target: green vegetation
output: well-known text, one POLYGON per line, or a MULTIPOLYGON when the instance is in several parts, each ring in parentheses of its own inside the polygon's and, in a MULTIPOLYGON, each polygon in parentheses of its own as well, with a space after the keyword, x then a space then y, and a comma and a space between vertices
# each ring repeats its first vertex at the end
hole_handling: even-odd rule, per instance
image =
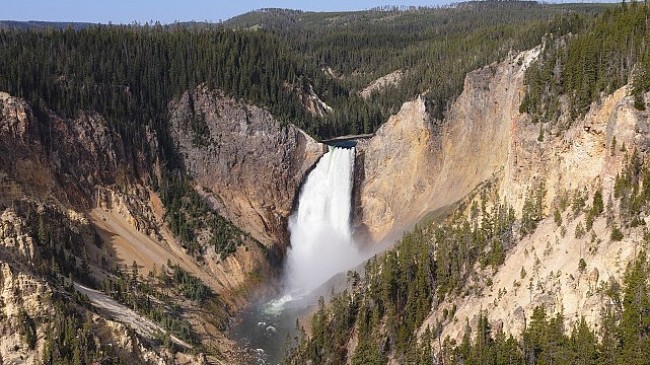
MULTIPOLYGON (((389 9, 363 12, 318 14, 269 9, 236 19, 224 26, 90 26, 80 29, 0 30, 0 89, 30 101, 46 141, 51 111, 72 119, 82 110, 101 113, 124 145, 130 177, 155 176, 143 166, 162 166, 162 179, 151 178, 166 207, 166 222, 190 254, 200 259, 210 246, 225 259, 248 237, 209 207, 185 176, 168 131, 168 102, 200 84, 266 108, 282 122, 292 122, 318 138, 374 131, 404 102, 423 92, 432 116, 441 120, 452 100, 460 94, 466 72, 505 58, 510 52, 532 48, 544 39, 545 48, 526 76, 527 93, 519 109, 532 115, 533 122, 556 123, 565 107, 573 119, 585 114, 590 104, 633 79, 631 93, 638 109, 646 108, 641 98, 650 88, 650 52, 647 45, 649 6, 635 2, 616 9, 608 5, 551 5, 513 1, 470 2, 449 8, 389 9), (357 93, 370 82, 399 68, 406 74, 399 84, 363 99, 357 93), (335 110, 322 118, 310 114, 299 99, 312 89, 335 110), (154 148, 147 141, 152 132, 161 142, 154 148)), ((545 214, 543 183, 529 189, 519 222, 511 207, 483 193, 467 219, 460 209, 441 226, 419 226, 404 236, 396 248, 367 262, 364 279, 351 272, 349 288, 326 305, 322 298, 311 322, 311 336, 300 335, 284 361, 289 364, 383 364, 392 358, 401 363, 432 363, 435 356, 447 364, 547 364, 646 363, 650 355, 650 303, 647 259, 643 251, 626 272, 623 289, 613 283, 607 291, 611 298, 599 333, 593 332, 582 319, 567 336, 562 316, 548 318, 544 308, 536 308, 519 341, 491 328, 484 313, 480 313, 474 336, 469 326, 460 345, 445 341, 439 355, 429 346, 440 334, 445 321, 455 321, 456 308, 445 309, 443 320, 417 334, 432 307, 440 306, 447 297, 475 294, 493 281, 473 275, 477 268, 497 269, 518 237, 533 233, 545 214), (359 340, 353 354, 348 347, 352 335, 359 340)), ((83 237, 59 211, 41 210, 32 203, 17 202, 30 226, 38 249, 31 263, 36 271, 64 289, 53 297, 54 314, 48 329, 42 359, 44 364, 82 364, 112 358, 111 350, 97 347, 92 336, 92 318, 82 309, 87 303, 72 289, 72 279, 97 287, 90 270, 83 237)), ((199 342, 186 313, 173 297, 207 308, 219 329, 227 328, 228 310, 213 291, 179 266, 170 264, 144 279, 135 264, 108 274, 102 288, 120 302, 159 323, 179 337, 195 345, 199 342)), ((612 240, 623 240, 625 230, 642 224, 650 202, 650 170, 633 150, 615 184, 614 202, 607 207, 612 240), (611 212, 618 207, 622 217, 615 221, 611 212)), ((582 239, 605 210, 601 190, 596 190, 583 222, 578 222, 574 236, 582 239)), ((35 346, 37 321, 21 310, 19 334, 31 348, 35 346)), ((205 146, 206 126, 201 116, 193 116, 189 123, 194 144, 205 146)), ((574 217, 584 212, 589 198, 586 190, 574 192, 571 206, 574 217)), ((556 224, 564 230, 562 215, 569 203, 569 194, 553 212, 556 224)), ((551 129, 539 124, 539 143, 551 137, 551 129)), ((578 268, 585 272, 588 263, 581 257, 578 268)), ((521 267, 520 278, 534 277, 521 267)), ((617 145, 613 139, 610 154, 616 155, 617 145)))
POLYGON ((586 268, 587 265, 585 260, 583 259, 585 258, 581 258, 579 261, 579 266, 578 264, 579 270, 580 272, 584 272, 586 268))
MULTIPOLYGON (((95 288, 97 284, 90 272, 83 234, 70 221, 68 217, 59 210, 46 205, 40 206, 32 201, 21 200, 12 202, 13 210, 20 216, 26 220, 26 226, 29 230, 29 235, 35 239, 36 251, 30 263, 35 272, 57 283, 64 277, 74 277, 80 282, 95 288)), ((97 245, 102 243, 96 235, 93 243, 97 245)), ((0 204, 0 209, 4 208, 0 204)), ((9 252, 6 257, 10 257, 9 252)))
MULTIPOLYGON (((107 278, 103 284, 102 290, 114 299, 128 307, 160 324, 166 329, 180 338, 191 344, 195 344, 199 341, 195 333, 192 331, 190 323, 182 317, 183 310, 178 306, 173 304, 169 299, 162 291, 158 290, 155 284, 152 280, 142 281, 136 270, 134 273, 126 273, 122 271, 117 271, 115 278, 107 278)), ((163 275, 167 275, 163 270, 163 275)))
MULTIPOLYGON (((45 345, 37 364, 50 365, 77 365, 98 363, 116 365, 125 365, 129 363, 129 359, 122 354, 118 354, 110 344, 97 344, 92 332, 94 325, 92 315, 84 310, 75 301, 71 301, 65 294, 55 293, 52 299, 52 305, 55 315, 48 319, 48 325, 45 335, 45 345)), ((68 290, 75 291, 70 286, 68 290)))
POLYGON ((24 308, 20 308, 17 318, 18 323, 19 327, 19 333, 22 340, 27 344, 29 348, 33 350, 35 347, 37 338, 36 337, 36 332, 34 320, 28 315, 24 308))
POLYGON ((227 323, 227 314, 223 305, 216 294, 199 279, 191 275, 179 266, 168 263, 168 268, 162 267, 158 273, 151 272, 145 279, 139 273, 138 267, 134 261, 129 270, 115 270, 114 276, 105 278, 102 287, 103 291, 119 302, 158 323, 164 328, 180 338, 191 344, 198 344, 199 340, 186 317, 184 309, 171 298, 171 294, 178 294, 200 305, 210 309, 212 318, 218 328, 225 330, 227 323))
POLYGON ((186 272, 178 265, 171 265, 172 273, 167 282, 176 286, 185 297, 198 303, 202 303, 207 300, 212 299, 216 297, 212 290, 199 279, 186 272))
POLYGON ((236 251, 237 247, 244 243, 245 234, 230 222, 209 208, 207 204, 192 187, 186 179, 173 173, 161 186, 161 198, 167 209, 165 218, 173 234, 179 238, 183 246, 187 249, 189 254, 201 260, 207 245, 212 246, 220 256, 222 260, 236 251), (205 237, 203 242, 199 242, 196 236, 203 233, 205 237))
POLYGON ((312 336, 308 341, 305 336, 295 344, 295 350, 287 355, 286 363, 301 364, 311 361, 315 364, 329 363, 334 364, 344 363, 347 356, 352 356, 352 362, 359 364, 385 364, 387 352, 393 351, 412 360, 431 357, 430 349, 419 346, 414 332, 421 326, 432 306, 442 303, 446 295, 461 295, 466 292, 475 265, 497 267, 503 263, 505 252, 514 242, 514 210, 490 199, 485 191, 481 196, 481 207, 472 219, 468 220, 461 215, 453 217, 443 225, 427 228, 417 225, 414 230, 404 236, 395 249, 371 260, 365 265, 365 275, 362 280, 356 273, 348 275, 352 287, 333 299, 330 306, 326 306, 322 300, 311 322, 312 336), (349 355, 347 346, 349 337, 355 328, 360 342, 355 353, 349 355))
POLYGON ((598 189, 594 194, 593 201, 591 208, 587 211, 585 219, 586 226, 586 230, 589 231, 592 229, 593 225, 595 219, 601 215, 604 211, 604 206, 602 193, 602 189, 598 189))
POLYGON ((334 299, 330 307, 326 307, 322 298, 311 322, 311 338, 308 342, 303 336, 303 341, 289 357, 292 364, 315 363, 346 363, 348 339, 357 323, 359 324, 359 347, 353 358, 355 364, 374 363, 384 364, 386 359, 381 355, 380 349, 385 346, 396 346, 403 350, 413 339, 413 332, 424 319, 430 308, 433 298, 433 281, 436 267, 431 246, 423 244, 426 233, 419 227, 405 236, 396 250, 388 252, 384 257, 373 259, 366 266, 366 277, 363 281, 356 280, 351 292, 346 291, 334 299), (381 323, 386 323, 386 338, 378 338, 377 333, 381 323), (384 317, 389 318, 384 322, 384 317))
POLYGON ((561 227, 563 222, 561 213, 559 209, 557 207, 554 211, 554 221, 558 227, 561 227))
MULTIPOLYGON (((282 38, 293 52, 305 55, 307 60, 325 69, 332 68, 342 86, 354 91, 360 91, 373 80, 399 69, 406 72, 404 80, 396 86, 374 95, 367 101, 371 114, 379 110, 385 116, 396 112, 402 103, 426 91, 429 108, 435 118, 442 118, 447 107, 462 90, 464 77, 468 72, 504 58, 509 52, 529 49, 539 44, 544 34, 548 31, 560 36, 575 31, 583 16, 601 12, 608 5, 549 5, 526 1, 487 1, 463 3, 455 7, 441 8, 388 8, 348 13, 314 13, 277 9, 268 9, 243 15, 226 22, 227 26, 242 29, 267 29, 282 38)), ((356 110, 361 100, 346 97, 350 107, 338 108, 329 119, 355 123, 356 110)), ((350 132, 357 131, 372 132, 378 125, 372 115, 369 119, 364 117, 350 132), (362 124, 369 120, 369 126, 362 124)))
POLYGON ((236 32, 220 28, 192 30, 180 26, 168 29, 157 26, 97 26, 79 30, 17 31, 13 30, 0 30, 0 42, 6 47, 0 58, 0 68, 3 72, 0 82, 0 89, 25 98, 36 106, 45 105, 65 117, 74 117, 79 110, 93 110, 107 118, 115 130, 119 131, 128 147, 137 147, 144 142, 146 127, 151 127, 159 133, 163 143, 161 149, 170 149, 167 133, 167 105, 171 99, 201 83, 205 83, 211 88, 221 89, 228 94, 267 107, 278 117, 302 125, 301 120, 308 119, 293 88, 298 86, 299 77, 306 73, 277 38, 265 32, 236 32))
POLYGON ((613 303, 605 312, 602 325, 598 333, 590 329, 584 319, 579 320, 567 335, 563 317, 559 314, 549 319, 543 307, 539 307, 534 310, 527 327, 521 336, 522 340, 518 342, 512 338, 508 338, 500 331, 493 333, 483 313, 481 313, 476 334, 471 343, 469 331, 465 336, 462 343, 457 348, 446 342, 441 355, 444 363, 485 364, 507 364, 511 363, 530 364, 646 364, 650 356, 650 291, 648 280, 648 262, 644 251, 628 266, 624 279, 624 291, 621 296, 619 284, 613 283, 608 291, 613 303))
POLYGON ((625 165, 622 171, 617 175, 614 188, 614 198, 619 200, 620 212, 620 217, 623 223, 624 227, 634 227, 646 224, 641 216, 641 212, 645 210, 650 200, 650 166, 640 158, 636 150, 633 150, 631 155, 626 157, 625 165))
POLYGON ((464 287, 475 264, 479 263, 482 267, 491 266, 496 268, 502 264, 505 258, 505 253, 515 242, 514 230, 515 218, 514 210, 510 207, 496 203, 492 210, 487 210, 483 204, 481 219, 468 220, 461 216, 457 217, 450 222, 440 226, 432 232, 432 237, 420 241, 420 245, 430 245, 432 240, 436 248, 435 253, 436 283, 440 297, 464 287))
MULTIPOLYGON (((631 94, 635 97, 635 105, 640 109, 644 108, 642 97, 650 88, 650 51, 647 41, 650 30, 648 23, 650 8, 647 4, 634 1, 627 5, 607 10, 594 21, 576 20, 573 24, 576 34, 567 36, 557 33, 550 34, 545 39, 545 47, 538 61, 528 69, 526 76, 527 92, 520 109, 531 114, 534 121, 557 123, 565 101, 570 117, 568 123, 585 114, 593 101, 598 101, 604 95, 610 94, 627 83, 633 77, 631 94)), ((560 127, 567 128, 568 124, 560 127)))
POLYGON ((575 229, 575 237, 576 239, 580 239, 583 238, 586 233, 584 225, 583 226, 582 222, 578 222, 575 229))
MULTIPOLYGON (((520 228, 520 234, 523 236, 530 234, 536 230, 538 223, 543 217, 545 207, 544 204, 544 198, 546 191, 544 183, 543 182, 528 191, 524 201, 524 205, 522 211, 522 216, 520 228)), ((560 218, 560 224, 561 222, 561 216, 560 218)))
MULTIPOLYGON (((396 335, 391 332, 391 320, 409 321, 413 312, 404 312, 404 316, 387 320, 374 306, 387 304, 378 300, 380 288, 372 289, 376 283, 371 279, 369 289, 353 288, 353 293, 345 292, 334 299, 330 310, 322 304, 312 320, 313 331, 310 339, 303 335, 298 340, 296 347, 285 356, 284 364, 300 364, 308 362, 315 364, 345 364, 347 338, 355 328, 359 342, 351 358, 353 364, 387 364, 389 356, 394 355, 401 364, 432 364, 434 358, 438 363, 451 364, 557 364, 646 364, 650 356, 650 266, 644 251, 633 261, 625 272, 622 294, 618 283, 611 282, 607 294, 611 299, 603 315, 603 323, 598 332, 592 330, 582 317, 567 334, 564 318, 559 314, 549 318, 543 306, 535 308, 519 340, 505 334, 502 329, 494 330, 487 319, 487 313, 480 312, 473 331, 468 322, 461 342, 437 339, 441 350, 434 354, 432 345, 439 330, 439 323, 433 330, 426 328, 418 342, 414 333, 418 326, 408 328, 407 342, 400 342, 399 327, 396 335)), ((587 267, 581 259, 580 267, 587 267)))
POLYGON ((616 241, 621 241, 624 237, 624 235, 618 227, 614 226, 613 228, 610 236, 611 240, 616 241))

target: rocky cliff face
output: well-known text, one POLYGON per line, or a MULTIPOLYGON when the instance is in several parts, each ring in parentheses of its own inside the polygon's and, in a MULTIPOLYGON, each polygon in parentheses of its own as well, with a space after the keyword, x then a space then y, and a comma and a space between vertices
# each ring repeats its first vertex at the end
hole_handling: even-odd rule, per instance
POLYGON ((285 125, 275 120, 267 111, 224 96, 217 92, 208 90, 204 87, 188 92, 170 105, 172 132, 186 169, 198 186, 222 214, 258 240, 268 246, 279 245, 283 247, 287 240, 286 225, 301 183, 307 173, 326 150, 325 146, 317 142, 293 125, 285 125))
POLYGON ((539 54, 537 49, 518 55, 514 55, 500 65, 494 64, 468 74, 465 81, 464 90, 450 108, 444 123, 430 119, 423 99, 405 103, 399 113, 388 120, 370 140, 362 141, 358 146, 359 153, 363 155, 363 173, 365 179, 360 188, 361 213, 357 218, 368 230, 371 238, 377 242, 394 231, 399 231, 412 225, 426 213, 455 202, 463 197, 479 184, 503 169, 506 164, 511 140, 511 124, 525 117, 517 113, 523 94, 523 79, 526 66, 539 54))
POLYGON ((334 110, 323 101, 320 98, 314 91, 312 85, 309 85, 308 91, 302 90, 298 92, 301 102, 303 106, 311 115, 323 117, 334 110))
POLYGON ((149 176, 147 171, 157 171, 156 167, 146 166, 149 162, 145 155, 155 156, 154 152, 157 148, 157 139, 154 133, 148 133, 148 145, 137 151, 127 153, 120 135, 108 127, 105 119, 100 115, 80 111, 75 119, 63 118, 43 107, 37 113, 26 101, 0 91, 0 186, 2 190, 0 201, 9 204, 13 201, 29 197, 44 201, 55 201, 68 208, 83 212, 95 206, 111 208, 111 202, 119 200, 123 202, 120 208, 123 216, 137 229, 153 235, 158 231, 152 210, 149 204, 151 190, 148 186, 149 176))
POLYGON ((422 98, 404 104, 398 114, 390 118, 377 132, 373 138, 359 141, 357 145, 357 156, 355 176, 364 178, 361 182, 357 182, 358 201, 359 205, 356 209, 358 222, 356 223, 366 229, 371 239, 377 241, 383 238, 393 230, 411 224, 430 207, 421 205, 422 199, 432 187, 432 176, 429 172, 436 171, 437 158, 440 148, 434 137, 434 126, 427 113, 424 101, 422 98))
MULTIPOLYGON (((433 311, 423 327, 444 322, 443 338, 447 336, 459 340, 462 336, 464 323, 476 324, 478 312, 484 310, 494 328, 501 328, 508 333, 518 334, 524 329, 524 317, 529 317, 536 306, 544 305, 549 313, 562 313, 568 329, 583 316, 596 329, 601 319, 602 311, 612 299, 606 294, 611 282, 621 282, 626 266, 642 247, 644 228, 628 227, 621 241, 611 239, 612 219, 602 216, 594 221, 592 230, 583 237, 576 233, 586 220, 586 213, 576 215, 569 211, 561 214, 560 224, 551 216, 542 220, 533 234, 522 238, 518 245, 509 252, 503 265, 496 272, 475 268, 477 273, 474 281, 463 297, 450 298, 449 302, 433 311), (453 308, 456 315, 453 321, 444 321, 442 312, 453 308), (581 258, 585 266, 580 267, 581 258)), ((619 206, 614 198, 614 183, 623 166, 625 159, 635 150, 643 156, 647 151, 650 138, 647 113, 635 109, 627 87, 623 87, 593 106, 584 119, 574 122, 574 126, 557 137, 549 132, 543 140, 539 140, 539 125, 533 125, 525 119, 511 122, 511 138, 504 169, 495 178, 498 196, 521 211, 525 195, 541 183, 546 187, 545 204, 549 212, 558 205, 563 196, 571 195, 578 191, 591 198, 596 190, 601 190, 613 217, 620 216, 619 206)))
MULTIPOLYGON (((100 115, 81 112, 73 119, 65 119, 47 110, 40 111, 42 115, 36 116, 30 106, 23 100, 0 92, 0 114, 3 118, 0 127, 0 170, 8 174, 19 184, 29 189, 30 195, 46 196, 52 194, 62 201, 81 207, 88 207, 92 205, 96 187, 101 185, 105 186, 120 183, 124 184, 129 180, 133 180, 135 163, 142 171, 145 161, 144 156, 135 156, 135 159, 127 159, 122 141, 119 135, 110 131, 105 120, 100 115)), ((156 139, 152 134, 149 147, 156 150, 156 139)))
MULTIPOLYGON (((584 118, 573 122, 568 130, 559 131, 548 124, 533 124, 528 115, 519 113, 525 69, 538 54, 538 50, 531 50, 468 74, 463 92, 451 107, 443 124, 428 119, 425 103, 419 99, 405 104, 400 112, 386 123, 371 140, 358 144, 365 179, 360 184, 360 212, 356 219, 368 229, 373 240, 379 240, 391 232, 410 225, 428 212, 462 199, 468 208, 474 200, 480 205, 480 194, 467 194, 487 189, 500 201, 511 205, 520 217, 527 196, 540 187, 545 191, 543 204, 545 217, 532 235, 520 237, 519 243, 508 252, 504 264, 497 269, 472 268, 473 278, 459 294, 446 297, 444 302, 433 310, 421 330, 442 325, 441 339, 448 336, 460 342, 467 322, 475 328, 479 312, 483 311, 494 328, 518 335, 536 306, 544 305, 549 313, 563 313, 568 328, 583 316, 592 325, 598 325, 602 309, 610 299, 604 294, 610 282, 620 281, 627 263, 639 251, 643 228, 629 228, 620 242, 610 239, 612 225, 603 215, 594 221, 592 230, 583 238, 575 233, 586 220, 585 214, 561 213, 561 228, 550 214, 562 198, 579 192, 590 199, 596 190, 601 190, 605 200, 612 200, 616 176, 622 170, 625 159, 635 150, 643 155, 648 151, 650 136, 648 112, 635 109, 627 86, 595 103, 584 118)), ((612 217, 618 216, 618 205, 610 203, 612 217)))
MULTIPOLYGON (((143 275, 169 264, 177 265, 210 287, 221 299, 210 308, 210 316, 204 315, 204 309, 173 293, 168 293, 184 311, 183 318, 190 323, 202 344, 222 354, 216 357, 208 356, 209 361, 236 363, 235 344, 225 339, 224 328, 232 311, 245 303, 245 296, 268 272, 268 259, 258 245, 246 238, 233 254, 224 259, 212 246, 206 249, 200 260, 189 254, 167 228, 163 203, 150 182, 161 179, 156 157, 158 139, 154 132, 146 133, 147 145, 127 151, 119 133, 112 130, 101 115, 80 111, 75 118, 62 118, 46 108, 33 108, 24 100, 0 92, 0 212, 3 216, 0 226, 0 280, 3 300, 0 304, 0 361, 30 361, 43 350, 44 331, 55 316, 46 310, 53 305, 47 296, 70 296, 74 291, 60 290, 42 270, 51 266, 44 262, 54 249, 65 262, 87 265, 99 284, 105 278, 114 276, 114 268, 135 264, 143 275), (22 320, 13 313, 21 306, 27 307, 27 317, 34 319, 35 343, 30 345, 16 326, 22 320), (60 236, 48 245, 34 241, 35 233, 40 230, 60 232, 60 236), (41 225, 35 205, 48 207, 41 225), (69 235, 81 235, 71 241, 69 235), (31 298, 29 303, 20 299, 31 298), (10 227, 23 227, 17 231, 10 227)), ((208 197, 217 197, 233 205, 222 204, 220 200, 212 200, 217 207, 240 208, 243 216, 260 213, 266 220, 251 220, 251 231, 278 243, 285 229, 281 220, 289 214, 303 175, 322 153, 322 147, 293 127, 283 127, 260 109, 241 107, 230 99, 234 116, 226 140, 234 143, 219 147, 222 166, 205 164, 217 171, 224 184, 197 183, 198 189, 208 197), (200 189, 210 186, 224 189, 224 197, 200 189), (246 125, 245 118, 257 120, 254 128, 246 125), (250 148, 241 150, 234 142, 250 148), (252 212, 244 207, 253 207, 259 211, 252 212), (225 178, 232 172, 235 177, 225 178)), ((132 363, 201 363, 201 357, 170 354, 156 345, 158 339, 136 334, 128 328, 132 320, 124 321, 109 311, 102 311, 101 297, 92 299, 93 311, 76 309, 93 318, 97 344, 118 343, 125 359, 133 352, 132 363)), ((205 105, 206 115, 223 112, 211 104, 205 105)), ((201 163, 191 164, 187 167, 199 168, 201 163)))

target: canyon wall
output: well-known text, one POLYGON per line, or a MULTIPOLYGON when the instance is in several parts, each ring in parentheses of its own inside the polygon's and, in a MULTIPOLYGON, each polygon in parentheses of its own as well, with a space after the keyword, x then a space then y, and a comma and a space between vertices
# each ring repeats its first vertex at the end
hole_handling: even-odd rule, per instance
POLYGON ((612 302, 607 293, 612 282, 621 282, 627 265, 644 246, 644 225, 648 223, 648 217, 640 217, 643 221, 640 227, 632 226, 624 229, 624 237, 619 240, 612 239, 612 219, 621 215, 618 200, 614 198, 615 182, 629 156, 635 151, 644 157, 647 153, 650 134, 647 111, 635 110, 633 98, 629 96, 629 87, 625 86, 592 106, 587 115, 574 123, 572 127, 558 135, 549 130, 543 139, 539 139, 539 126, 524 120, 510 124, 511 140, 504 169, 495 176, 495 190, 500 199, 512 205, 520 213, 526 196, 543 184, 545 192, 546 217, 540 221, 534 233, 520 238, 519 243, 508 252, 504 264, 495 270, 476 267, 473 279, 462 296, 452 297, 443 305, 434 309, 421 329, 443 323, 441 338, 449 337, 460 341, 463 335, 465 323, 476 326, 479 310, 486 314, 493 328, 502 329, 507 333, 518 334, 524 329, 525 319, 530 317, 535 307, 543 305, 550 314, 562 313, 568 330, 581 318, 585 318, 594 328, 598 328, 603 310, 612 302), (609 212, 595 219, 592 228, 584 236, 577 233, 587 220, 586 213, 574 214, 570 209, 554 219, 553 212, 561 199, 572 198, 577 191, 587 196, 587 204, 591 204, 591 198, 597 190, 601 190, 609 212), (444 311, 448 312, 454 310, 454 320, 444 319, 444 311))
POLYGON ((315 141, 295 126, 277 121, 266 110, 226 97, 219 92, 200 87, 184 94, 170 106, 172 134, 177 144, 185 168, 197 185, 197 189, 201 190, 219 212, 268 247, 280 245, 282 249, 287 242, 287 220, 290 215, 302 181, 317 161, 326 152, 327 147, 315 141))
POLYGON ((358 148, 364 165, 358 167, 365 178, 360 185, 360 208, 356 218, 358 225, 366 228, 372 241, 379 241, 393 232, 402 230, 412 225, 429 212, 456 202, 470 192, 480 183, 503 171, 508 161, 512 138, 512 125, 526 118, 517 111, 524 93, 523 77, 526 67, 535 59, 540 50, 536 49, 517 55, 513 55, 501 64, 493 64, 468 74, 465 80, 463 92, 450 107, 444 122, 430 119, 423 97, 405 103, 398 114, 394 115, 377 132, 374 137, 359 143, 358 148))
MULTIPOLYGON (((145 144, 129 148, 118 133, 101 114, 79 111, 74 118, 64 118, 43 105, 37 108, 22 99, 0 92, 0 213, 9 228, 21 221, 22 233, 0 229, 0 271, 0 291, 6 288, 0 312, 11 324, 21 321, 16 305, 24 306, 36 332, 36 341, 31 348, 15 327, 0 326, 0 360, 31 359, 42 351, 50 313, 42 309, 50 305, 45 296, 69 295, 61 288, 52 286, 38 269, 44 260, 41 255, 50 248, 31 239, 38 232, 52 230, 59 232, 71 217, 84 223, 65 232, 84 231, 83 238, 71 244, 64 238, 54 246, 65 245, 63 259, 85 264, 99 281, 113 276, 116 267, 138 267, 142 275, 158 272, 167 265, 177 265, 207 285, 220 298, 207 317, 202 308, 172 293, 172 300, 182 302, 184 315, 204 346, 218 350, 219 356, 208 356, 208 361, 234 363, 241 360, 234 343, 225 338, 226 323, 263 279, 271 277, 268 252, 257 241, 272 249, 283 249, 286 242, 286 224, 303 179, 326 149, 297 128, 276 121, 263 109, 241 103, 201 88, 187 92, 170 104, 171 128, 179 156, 181 172, 189 175, 199 195, 210 202, 217 211, 247 233, 234 253, 225 257, 209 244, 200 255, 187 253, 183 242, 170 231, 166 208, 156 187, 163 179, 159 153, 159 139, 155 132, 145 129, 145 144), (41 211, 57 212, 43 216, 41 211)), ((138 337, 124 325, 152 322, 133 313, 131 319, 101 310, 108 303, 115 302, 104 294, 88 289, 96 313, 86 312, 99 324, 92 330, 99 335, 106 328, 113 328, 123 355, 134 353, 133 363, 179 361, 184 351, 171 355, 149 345, 156 342, 156 332, 136 330, 138 337)), ((203 363, 202 356, 188 356, 182 363, 203 363)))
POLYGON ((473 201, 481 205, 480 191, 485 191, 513 207, 517 216, 521 216, 526 197, 538 189, 544 190, 544 217, 533 234, 519 237, 519 244, 508 251, 504 264, 497 268, 474 266, 471 280, 461 292, 447 297, 441 305, 434 307, 421 329, 441 327, 440 337, 461 340, 467 323, 474 327, 482 310, 494 329, 502 329, 507 333, 518 334, 536 306, 544 305, 549 314, 563 313, 568 329, 583 316, 590 324, 598 326, 602 309, 610 300, 605 293, 610 282, 621 280, 627 264, 643 246, 643 228, 627 228, 621 241, 610 240, 612 226, 603 215, 594 221, 593 230, 585 237, 577 236, 578 225, 585 221, 585 214, 561 213, 559 226, 552 213, 561 198, 580 192, 588 197, 588 204, 596 190, 601 190, 613 217, 619 214, 617 203, 613 203, 614 183, 626 160, 636 150, 642 157, 649 151, 650 135, 648 112, 635 109, 628 85, 592 105, 586 116, 572 122, 571 128, 560 130, 555 123, 533 123, 528 115, 518 112, 525 91, 524 76, 526 68, 540 51, 535 49, 508 57, 505 61, 467 74, 463 92, 451 106, 443 123, 430 119, 422 97, 407 103, 372 138, 359 144, 360 172, 364 179, 358 183, 360 205, 357 209, 357 224, 367 230, 375 242, 417 222, 428 213, 458 201, 468 208, 473 201), (586 264, 580 267, 581 258, 586 264))

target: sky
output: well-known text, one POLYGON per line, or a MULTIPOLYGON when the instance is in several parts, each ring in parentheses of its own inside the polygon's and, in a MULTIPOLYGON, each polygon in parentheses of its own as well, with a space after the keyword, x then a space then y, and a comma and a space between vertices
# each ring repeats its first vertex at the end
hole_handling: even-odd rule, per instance
POLYGON ((129 24, 135 21, 139 23, 158 21, 164 24, 180 21, 205 21, 218 22, 252 10, 269 7, 298 9, 312 11, 361 10, 383 5, 432 6, 447 4, 453 0, 306 0, 278 0, 272 1, 250 0, 26 0, 20 1, 0 0, 0 20, 17 20, 21 21, 32 20, 70 22, 115 23, 129 24))

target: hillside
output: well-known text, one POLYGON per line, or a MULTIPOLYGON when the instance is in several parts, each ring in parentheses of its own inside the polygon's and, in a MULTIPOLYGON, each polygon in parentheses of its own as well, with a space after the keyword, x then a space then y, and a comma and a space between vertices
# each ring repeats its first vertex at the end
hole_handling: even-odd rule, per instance
POLYGON ((549 4, 489 1, 464 3, 442 8, 387 8, 358 12, 316 13, 271 9, 246 14, 219 25, 197 24, 111 26, 80 24, 71 27, 36 23, 0 26, 0 251, 0 364, 245 364, 253 362, 255 351, 228 337, 239 313, 258 299, 279 291, 290 241, 289 220, 299 203, 301 187, 329 148, 317 140, 349 134, 368 133, 355 149, 351 225, 362 249, 391 248, 367 261, 363 273, 348 273, 348 289, 314 308, 310 323, 300 317, 297 336, 288 341, 285 364, 520 363, 643 363, 649 356, 648 219, 650 215, 648 106, 650 102, 648 5, 549 4))
POLYGON ((33 30, 38 29, 65 29, 70 28, 78 30, 96 25, 92 23, 64 22, 31 21, 22 21, 0 20, 0 28, 9 29, 33 30))
MULTIPOLYGON (((349 274, 349 288, 318 309, 304 331, 293 340, 294 350, 284 359, 287 364, 316 363, 336 364, 467 363, 644 363, 648 357, 648 305, 647 216, 650 211, 646 194, 649 89, 643 85, 647 46, 633 42, 595 50, 593 67, 611 76, 589 79, 595 83, 613 81, 617 72, 628 73, 628 83, 605 89, 580 113, 572 112, 571 99, 582 91, 569 88, 545 89, 546 97, 559 99, 562 106, 556 120, 525 112, 535 85, 535 70, 543 69, 550 53, 569 59, 584 58, 584 39, 594 42, 602 34, 634 40, 648 32, 643 20, 649 10, 645 5, 634 4, 601 15, 584 33, 560 39, 467 74, 462 94, 456 99, 443 123, 434 119, 421 98, 408 103, 369 140, 360 145, 363 175, 357 221, 377 240, 417 223, 391 250, 368 261, 361 276, 349 274), (619 54, 636 55, 625 70, 606 66, 619 54), (426 213, 444 207, 448 217, 432 221, 426 213), (613 19, 631 26, 618 29, 613 19)), ((554 74, 559 85, 578 75, 557 68, 570 66, 559 61, 554 74)), ((581 88, 589 91, 595 85, 586 83, 581 88)))
POLYGON ((199 361, 197 346, 215 349, 227 348, 222 331, 227 326, 230 308, 244 302, 242 290, 254 283, 253 273, 268 269, 265 255, 251 238, 241 237, 241 247, 225 256, 216 248, 208 249, 211 238, 216 238, 209 227, 193 226, 194 232, 204 235, 203 253, 192 252, 181 236, 173 233, 173 226, 165 224, 166 218, 158 193, 152 190, 146 179, 130 175, 120 138, 109 130, 103 116, 81 114, 75 119, 65 119, 49 111, 47 121, 39 118, 24 100, 2 93, 0 113, 0 145, 2 232, 2 300, 3 332, 0 354, 4 362, 29 361, 38 358, 47 363, 86 363, 94 361, 141 363, 187 358, 199 361), (124 320, 93 309, 89 300, 73 289, 78 283, 101 290, 162 329, 137 336, 129 328, 133 319, 124 320), (165 342, 171 336, 192 347, 174 350, 173 342, 165 342), (83 336, 84 341, 70 340, 69 336, 83 336), (208 317, 202 314, 206 309, 212 314, 208 317))
MULTIPOLYGON (((462 91, 464 77, 466 73, 490 63, 504 59, 509 51, 523 51, 539 44, 544 34, 551 33, 558 37, 580 31, 581 19, 586 20, 610 7, 606 4, 543 4, 535 2, 510 2, 489 1, 485 2, 469 2, 447 7, 431 8, 406 8, 388 7, 366 11, 319 13, 279 9, 266 9, 241 15, 227 21, 225 25, 236 29, 267 30, 285 40, 293 51, 303 55, 332 78, 355 93, 359 93, 375 81, 400 69, 407 74, 398 84, 378 90, 370 98, 364 97, 371 111, 378 111, 382 115, 381 123, 371 119, 370 129, 361 123, 364 133, 372 132, 391 115, 397 113, 403 103, 421 95, 432 105, 432 115, 441 120, 449 105, 462 91)), ((335 120, 364 119, 344 111, 333 115, 335 120)), ((363 132, 358 128, 343 134, 355 134, 363 132)), ((348 97, 347 103, 358 102, 348 97)))

